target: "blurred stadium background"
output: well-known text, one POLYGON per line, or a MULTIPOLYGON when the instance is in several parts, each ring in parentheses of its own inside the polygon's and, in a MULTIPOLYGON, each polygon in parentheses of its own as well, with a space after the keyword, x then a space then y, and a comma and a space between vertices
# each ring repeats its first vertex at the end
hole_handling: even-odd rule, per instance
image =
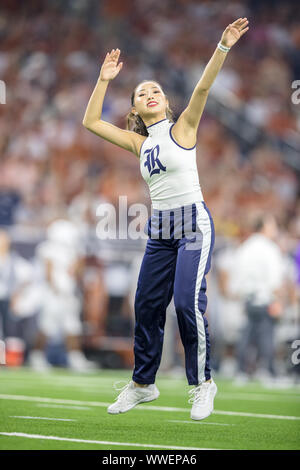
MULTIPOLYGON (((144 79, 157 79, 168 94, 175 117, 183 110, 226 25, 235 18, 247 16, 250 21, 250 31, 231 51, 211 91, 199 128, 197 153, 200 182, 204 197, 215 221, 216 237, 212 268, 208 278, 208 318, 211 334, 213 369, 223 377, 234 377, 236 372, 236 347, 243 334, 245 315, 242 303, 229 297, 230 286, 234 281, 234 256, 236 248, 253 232, 253 221, 259 213, 275 215, 279 229, 277 241, 283 257, 283 313, 275 324, 275 360, 278 377, 298 381, 299 367, 291 362, 293 340, 299 339, 300 279, 300 105, 292 101, 293 82, 300 79, 300 23, 296 21, 298 5, 293 1, 269 1, 119 0, 26 1, 2 0, 0 8, 0 79, 6 84, 6 104, 0 104, 0 297, 1 338, 6 344, 6 368, 21 365, 42 368, 46 365, 33 351, 44 347, 50 364, 80 370, 133 368, 134 293, 146 240, 100 240, 97 236, 97 206, 108 201, 118 209, 119 196, 126 196, 128 204, 143 203, 150 209, 148 190, 140 174, 139 163, 134 156, 88 132, 82 125, 85 108, 97 79, 106 51, 120 47, 124 66, 122 72, 109 86, 101 118, 124 128, 132 91, 137 83, 144 79)), ((184 358, 172 302, 168 310, 163 358, 160 370, 184 377, 184 358)), ((258 356, 250 347, 247 374, 254 376, 259 370, 258 356)))

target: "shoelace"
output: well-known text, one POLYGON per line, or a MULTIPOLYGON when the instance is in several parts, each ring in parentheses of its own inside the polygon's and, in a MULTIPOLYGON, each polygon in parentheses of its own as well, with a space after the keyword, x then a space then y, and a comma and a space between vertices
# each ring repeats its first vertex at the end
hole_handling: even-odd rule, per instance
POLYGON ((120 392, 118 396, 115 399, 115 401, 122 400, 126 399, 127 391, 131 383, 131 381, 128 383, 124 381, 118 381, 113 384, 113 387, 115 390, 120 392), (121 383, 125 383, 126 385, 120 388, 116 387, 118 386, 116 385, 121 383))
POLYGON ((199 385, 192 389, 188 392, 191 397, 189 398, 188 403, 201 404, 205 403, 207 396, 207 395, 209 388, 209 384, 204 383, 199 385))

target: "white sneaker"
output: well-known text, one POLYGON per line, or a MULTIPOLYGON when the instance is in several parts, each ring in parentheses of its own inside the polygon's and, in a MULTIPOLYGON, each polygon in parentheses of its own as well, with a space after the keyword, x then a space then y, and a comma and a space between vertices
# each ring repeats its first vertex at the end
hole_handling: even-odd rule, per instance
POLYGON ((117 390, 121 390, 121 391, 116 400, 118 400, 107 408, 108 413, 113 414, 124 413, 135 407, 138 403, 148 402, 152 401, 158 398, 160 394, 155 384, 148 385, 147 387, 135 387, 133 380, 128 383, 121 389, 115 389, 117 390))
POLYGON ((243 386, 249 382, 250 382, 251 378, 248 374, 241 372, 237 372, 233 381, 233 385, 238 386, 243 386))
POLYGON ((207 417, 212 413, 214 406, 214 398, 217 392, 217 387, 212 378, 210 382, 205 382, 197 386, 188 392, 191 397, 188 402, 193 404, 191 412, 191 419, 195 420, 199 420, 203 419, 207 417))
POLYGON ((28 358, 28 365, 33 369, 39 372, 46 372, 50 370, 52 366, 51 365, 47 360, 45 355, 43 351, 39 350, 32 350, 29 355, 28 358))
POLYGON ((68 352, 68 357, 67 355, 68 363, 69 367, 74 371, 79 372, 87 372, 93 370, 97 368, 96 364, 91 361, 87 360, 83 353, 79 350, 72 350, 68 352))

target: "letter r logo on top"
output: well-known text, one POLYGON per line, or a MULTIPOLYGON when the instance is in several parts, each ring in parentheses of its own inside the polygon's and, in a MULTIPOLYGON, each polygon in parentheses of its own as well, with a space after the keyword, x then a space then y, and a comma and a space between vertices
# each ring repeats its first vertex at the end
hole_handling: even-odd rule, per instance
POLYGON ((144 151, 144 155, 146 155, 146 160, 144 164, 147 167, 151 177, 153 174, 160 173, 161 170, 166 172, 166 167, 161 163, 158 157, 160 150, 159 145, 156 145, 155 147, 148 149, 144 151))

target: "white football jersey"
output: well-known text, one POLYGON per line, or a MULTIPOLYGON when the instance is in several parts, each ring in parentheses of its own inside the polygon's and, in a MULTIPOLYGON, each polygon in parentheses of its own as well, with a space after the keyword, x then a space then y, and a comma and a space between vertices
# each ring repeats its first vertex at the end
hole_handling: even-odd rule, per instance
POLYGON ((189 149, 183 147, 176 143, 172 135, 172 128, 174 124, 166 118, 146 128, 149 134, 143 143, 140 152, 140 169, 143 177, 149 187, 152 206, 155 209, 162 210, 171 209, 197 202, 203 201, 203 197, 199 181, 196 159, 196 146, 189 149))

